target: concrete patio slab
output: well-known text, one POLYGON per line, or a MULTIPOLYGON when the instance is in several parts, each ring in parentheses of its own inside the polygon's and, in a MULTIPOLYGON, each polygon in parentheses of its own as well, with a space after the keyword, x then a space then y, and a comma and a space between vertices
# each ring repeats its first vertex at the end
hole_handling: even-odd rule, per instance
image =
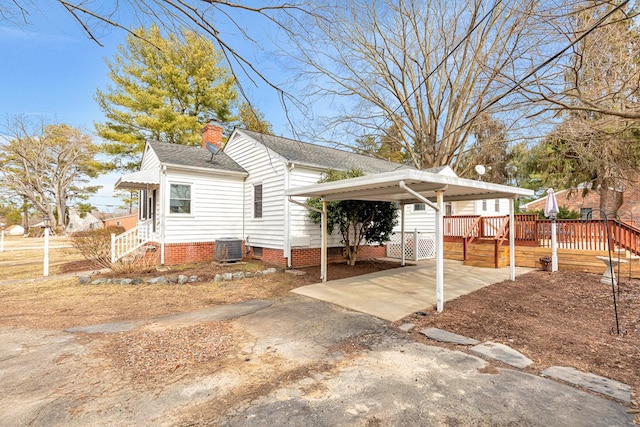
MULTIPOLYGON (((293 290, 292 292, 339 305, 343 307, 369 314, 390 321, 397 321, 417 311, 435 308, 436 300, 435 262, 431 260, 417 265, 382 271, 359 276, 304 286, 293 290)), ((496 269, 466 266, 460 261, 444 260, 444 300, 449 301, 488 285, 509 279, 509 267, 496 269)), ((528 268, 516 267, 516 276, 534 270, 528 268)))

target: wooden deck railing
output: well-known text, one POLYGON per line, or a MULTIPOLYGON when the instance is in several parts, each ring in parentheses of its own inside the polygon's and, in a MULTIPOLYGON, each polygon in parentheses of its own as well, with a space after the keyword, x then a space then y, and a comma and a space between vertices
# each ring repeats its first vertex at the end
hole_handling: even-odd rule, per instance
MULTIPOLYGON (((636 255, 640 255, 640 229, 630 224, 617 220, 610 220, 606 221, 597 219, 584 220, 580 219, 556 219, 558 248, 582 250, 606 250, 610 247, 624 249, 636 255)), ((462 241, 466 244, 476 239, 494 239, 501 244, 508 238, 507 216, 495 217, 488 217, 470 215, 466 216, 444 216, 444 233, 445 238, 462 241)), ((517 245, 527 245, 543 247, 550 247, 551 243, 552 220, 546 219, 539 219, 537 215, 525 214, 514 215, 514 239, 517 245)))

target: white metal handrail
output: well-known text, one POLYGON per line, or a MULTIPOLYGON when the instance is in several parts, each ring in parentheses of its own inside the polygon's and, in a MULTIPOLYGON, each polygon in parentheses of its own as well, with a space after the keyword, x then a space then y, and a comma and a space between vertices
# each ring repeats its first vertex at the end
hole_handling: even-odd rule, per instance
POLYGON ((137 250, 151 240, 152 233, 151 222, 139 223, 136 227, 126 231, 119 235, 111 234, 111 262, 115 263, 120 259, 137 250))

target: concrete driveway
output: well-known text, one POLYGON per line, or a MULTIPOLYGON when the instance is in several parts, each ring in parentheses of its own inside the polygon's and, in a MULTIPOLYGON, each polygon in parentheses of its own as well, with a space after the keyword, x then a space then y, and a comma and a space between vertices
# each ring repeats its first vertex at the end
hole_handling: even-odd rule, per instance
MULTIPOLYGON (((432 309, 436 304, 435 261, 430 260, 417 265, 377 272, 364 275, 305 286, 295 289, 293 292, 365 313, 393 322, 401 319, 417 311, 432 309)), ((488 285, 509 279, 509 267, 496 269, 466 266, 460 261, 444 260, 444 296, 445 302, 474 291, 488 285)), ((516 267, 516 276, 530 272, 530 268, 516 267)))
POLYGON ((230 317, 230 306, 210 308, 195 315, 155 319, 133 326, 128 321, 123 327, 80 328, 75 332, 0 328, 0 405, 3 415, 0 419, 0 426, 32 426, 143 425, 302 426, 463 425, 574 426, 631 425, 631 418, 620 404, 551 380, 516 370, 491 367, 490 362, 462 352, 412 342, 406 335, 378 318, 305 297, 292 295, 269 303, 239 304, 237 318, 231 320, 237 343, 224 358, 206 370, 198 369, 161 381, 139 384, 128 381, 99 350, 110 329, 118 332, 131 327, 146 331, 230 317))

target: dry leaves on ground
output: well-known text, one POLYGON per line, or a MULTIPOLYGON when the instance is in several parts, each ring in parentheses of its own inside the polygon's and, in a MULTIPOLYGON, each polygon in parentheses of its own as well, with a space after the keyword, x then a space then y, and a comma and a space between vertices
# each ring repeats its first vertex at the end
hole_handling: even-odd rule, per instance
POLYGON ((437 327, 482 341, 489 340, 509 345, 533 360, 534 364, 529 370, 535 374, 550 366, 570 366, 580 370, 611 378, 631 385, 637 401, 640 391, 640 280, 622 280, 616 297, 620 335, 616 330, 615 313, 611 286, 600 282, 601 276, 587 273, 561 271, 554 273, 535 271, 519 277, 515 282, 507 281, 489 286, 445 304, 443 313, 430 312, 425 316, 414 315, 404 320, 418 323, 413 335, 414 339, 435 344, 416 332, 426 327, 437 327))

